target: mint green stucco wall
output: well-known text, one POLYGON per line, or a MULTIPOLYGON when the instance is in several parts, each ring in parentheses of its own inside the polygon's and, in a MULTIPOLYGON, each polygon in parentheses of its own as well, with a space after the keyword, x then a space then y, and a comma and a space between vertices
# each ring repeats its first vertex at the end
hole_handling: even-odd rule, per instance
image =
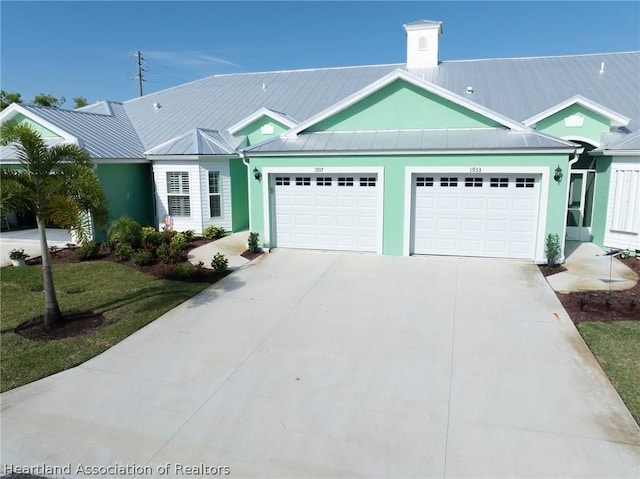
POLYGON ((381 130, 396 129, 474 127, 498 126, 498 123, 466 108, 413 85, 402 80, 398 80, 375 92, 351 106, 309 128, 308 131, 336 130, 340 131, 351 130, 381 130))
POLYGON ((276 121, 265 115, 245 127, 234 134, 235 137, 243 136, 247 137, 247 146, 254 145, 275 137, 280 135, 285 131, 289 129, 286 125, 276 121), (262 134, 261 129, 264 125, 272 124, 274 127, 274 133, 269 135, 262 134))
MULTIPOLYGON (((144 163, 134 164, 97 164, 96 172, 102 184, 109 203, 109 223, 114 220, 123 216, 127 216, 144 225, 153 225, 155 222, 153 208, 153 199, 151 165, 144 163)), ((98 240, 104 240, 106 236, 103 230, 97 234, 98 240)))
POLYGON ((44 138, 57 138, 60 136, 22 114, 18 112, 12 119, 20 123, 25 123, 29 125, 33 128, 44 138))
POLYGON ((606 227, 608 204, 609 192, 611 177, 611 171, 612 157, 598 157, 596 167, 596 182, 593 209, 592 224, 592 241, 598 245, 603 246, 606 227))
POLYGON ((248 185, 247 176, 247 168, 243 163, 241 158, 230 159, 231 196, 232 212, 232 229, 234 232, 248 229, 249 225, 248 185))
MULTIPOLYGON (((568 154, 524 154, 522 155, 484 155, 384 156, 297 157, 256 157, 250 159, 252 169, 256 166, 261 172, 263 167, 306 167, 315 168, 341 167, 350 166, 355 170, 367 167, 384 167, 383 242, 383 254, 396 256, 403 254, 405 227, 405 168, 413 166, 438 167, 445 171, 449 167, 505 167, 521 167, 526 166, 547 168, 551 179, 556 166, 560 165, 564 171, 568 171, 568 154)), ((550 180, 547 198, 546 227, 544 234, 556 233, 562 237, 566 211, 566 175, 560 183, 550 180)), ((250 184, 251 194, 251 218, 252 230, 259 233, 261 239, 265 239, 264 209, 262 181, 267 181, 266 176, 260 181, 251 178, 250 184)))
POLYGON ((578 104, 574 104, 536 123, 535 130, 561 138, 579 138, 583 140, 588 139, 595 145, 600 145, 602 134, 610 131, 610 121, 609 119, 578 104), (582 116, 584 119, 582 127, 569 127, 565 126, 564 119, 575 114, 582 116))

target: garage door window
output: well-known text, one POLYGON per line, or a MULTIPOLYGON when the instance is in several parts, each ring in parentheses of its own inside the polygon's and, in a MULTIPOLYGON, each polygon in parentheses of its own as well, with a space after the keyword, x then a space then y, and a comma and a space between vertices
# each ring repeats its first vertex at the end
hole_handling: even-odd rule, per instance
POLYGON ((479 177, 468 177, 466 178, 465 179, 465 187, 482 187, 483 183, 483 178, 479 177))
POLYGON ((516 178, 516 188, 533 188, 535 183, 535 182, 534 178, 516 178))
POLYGON ((363 187, 375 187, 376 185, 376 178, 374 177, 360 177, 360 186, 363 187))
POLYGON ((416 180, 416 186, 421 187, 433 187, 434 182, 434 178, 432 177, 417 177, 416 180))
POLYGON ((493 188, 507 188, 509 183, 509 181, 508 177, 502 177, 498 178, 493 176, 490 180, 490 187, 493 188))
POLYGON ((288 177, 276 177, 275 180, 276 185, 279 186, 289 186, 290 184, 290 178, 288 177))
POLYGON ((318 177, 316 180, 316 185, 319 186, 331 186, 332 184, 332 178, 330 177, 318 177))
POLYGON ((311 182, 311 181, 310 177, 296 177, 296 186, 310 186, 311 182))
POLYGON ((458 185, 458 178, 456 177, 441 177, 440 182, 440 186, 443 187, 457 187, 458 185))
POLYGON ((353 186, 354 182, 354 178, 352 177, 339 177, 338 180, 338 186, 353 186))

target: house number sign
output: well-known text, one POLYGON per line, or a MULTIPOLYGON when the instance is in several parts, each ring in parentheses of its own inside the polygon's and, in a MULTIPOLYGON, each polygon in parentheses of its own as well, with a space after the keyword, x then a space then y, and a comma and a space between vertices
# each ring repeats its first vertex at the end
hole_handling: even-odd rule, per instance
POLYGON ((470 169, 470 173, 481 173, 482 169, 481 167, 471 167, 470 169))

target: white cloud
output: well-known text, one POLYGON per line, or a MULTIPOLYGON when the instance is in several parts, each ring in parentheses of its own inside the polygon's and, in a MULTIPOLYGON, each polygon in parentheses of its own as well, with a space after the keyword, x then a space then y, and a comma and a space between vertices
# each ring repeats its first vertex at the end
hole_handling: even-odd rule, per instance
POLYGON ((149 51, 143 52, 143 56, 147 61, 167 64, 173 66, 201 66, 210 65, 214 63, 222 64, 237 67, 241 66, 229 60, 212 55, 204 51, 192 51, 149 51))

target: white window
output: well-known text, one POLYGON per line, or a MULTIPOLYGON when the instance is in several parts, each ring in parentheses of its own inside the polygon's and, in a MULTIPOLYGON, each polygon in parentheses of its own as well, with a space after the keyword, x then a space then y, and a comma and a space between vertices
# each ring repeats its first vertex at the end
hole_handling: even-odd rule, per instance
POLYGON ((615 190, 613 214, 611 229, 615 231, 638 234, 640 231, 640 213, 637 209, 639 189, 640 185, 640 171, 636 170, 616 170, 615 175, 615 190))
POLYGON ((222 216, 221 196, 220 181, 220 173, 217 171, 208 171, 209 191, 209 195, 210 217, 213 218, 222 216))
POLYGON ((419 40, 418 45, 418 49, 422 51, 427 50, 427 39, 424 37, 420 37, 419 40))
POLYGON ((168 208, 170 216, 190 216, 189 178, 188 172, 166 172, 167 184, 168 208))

